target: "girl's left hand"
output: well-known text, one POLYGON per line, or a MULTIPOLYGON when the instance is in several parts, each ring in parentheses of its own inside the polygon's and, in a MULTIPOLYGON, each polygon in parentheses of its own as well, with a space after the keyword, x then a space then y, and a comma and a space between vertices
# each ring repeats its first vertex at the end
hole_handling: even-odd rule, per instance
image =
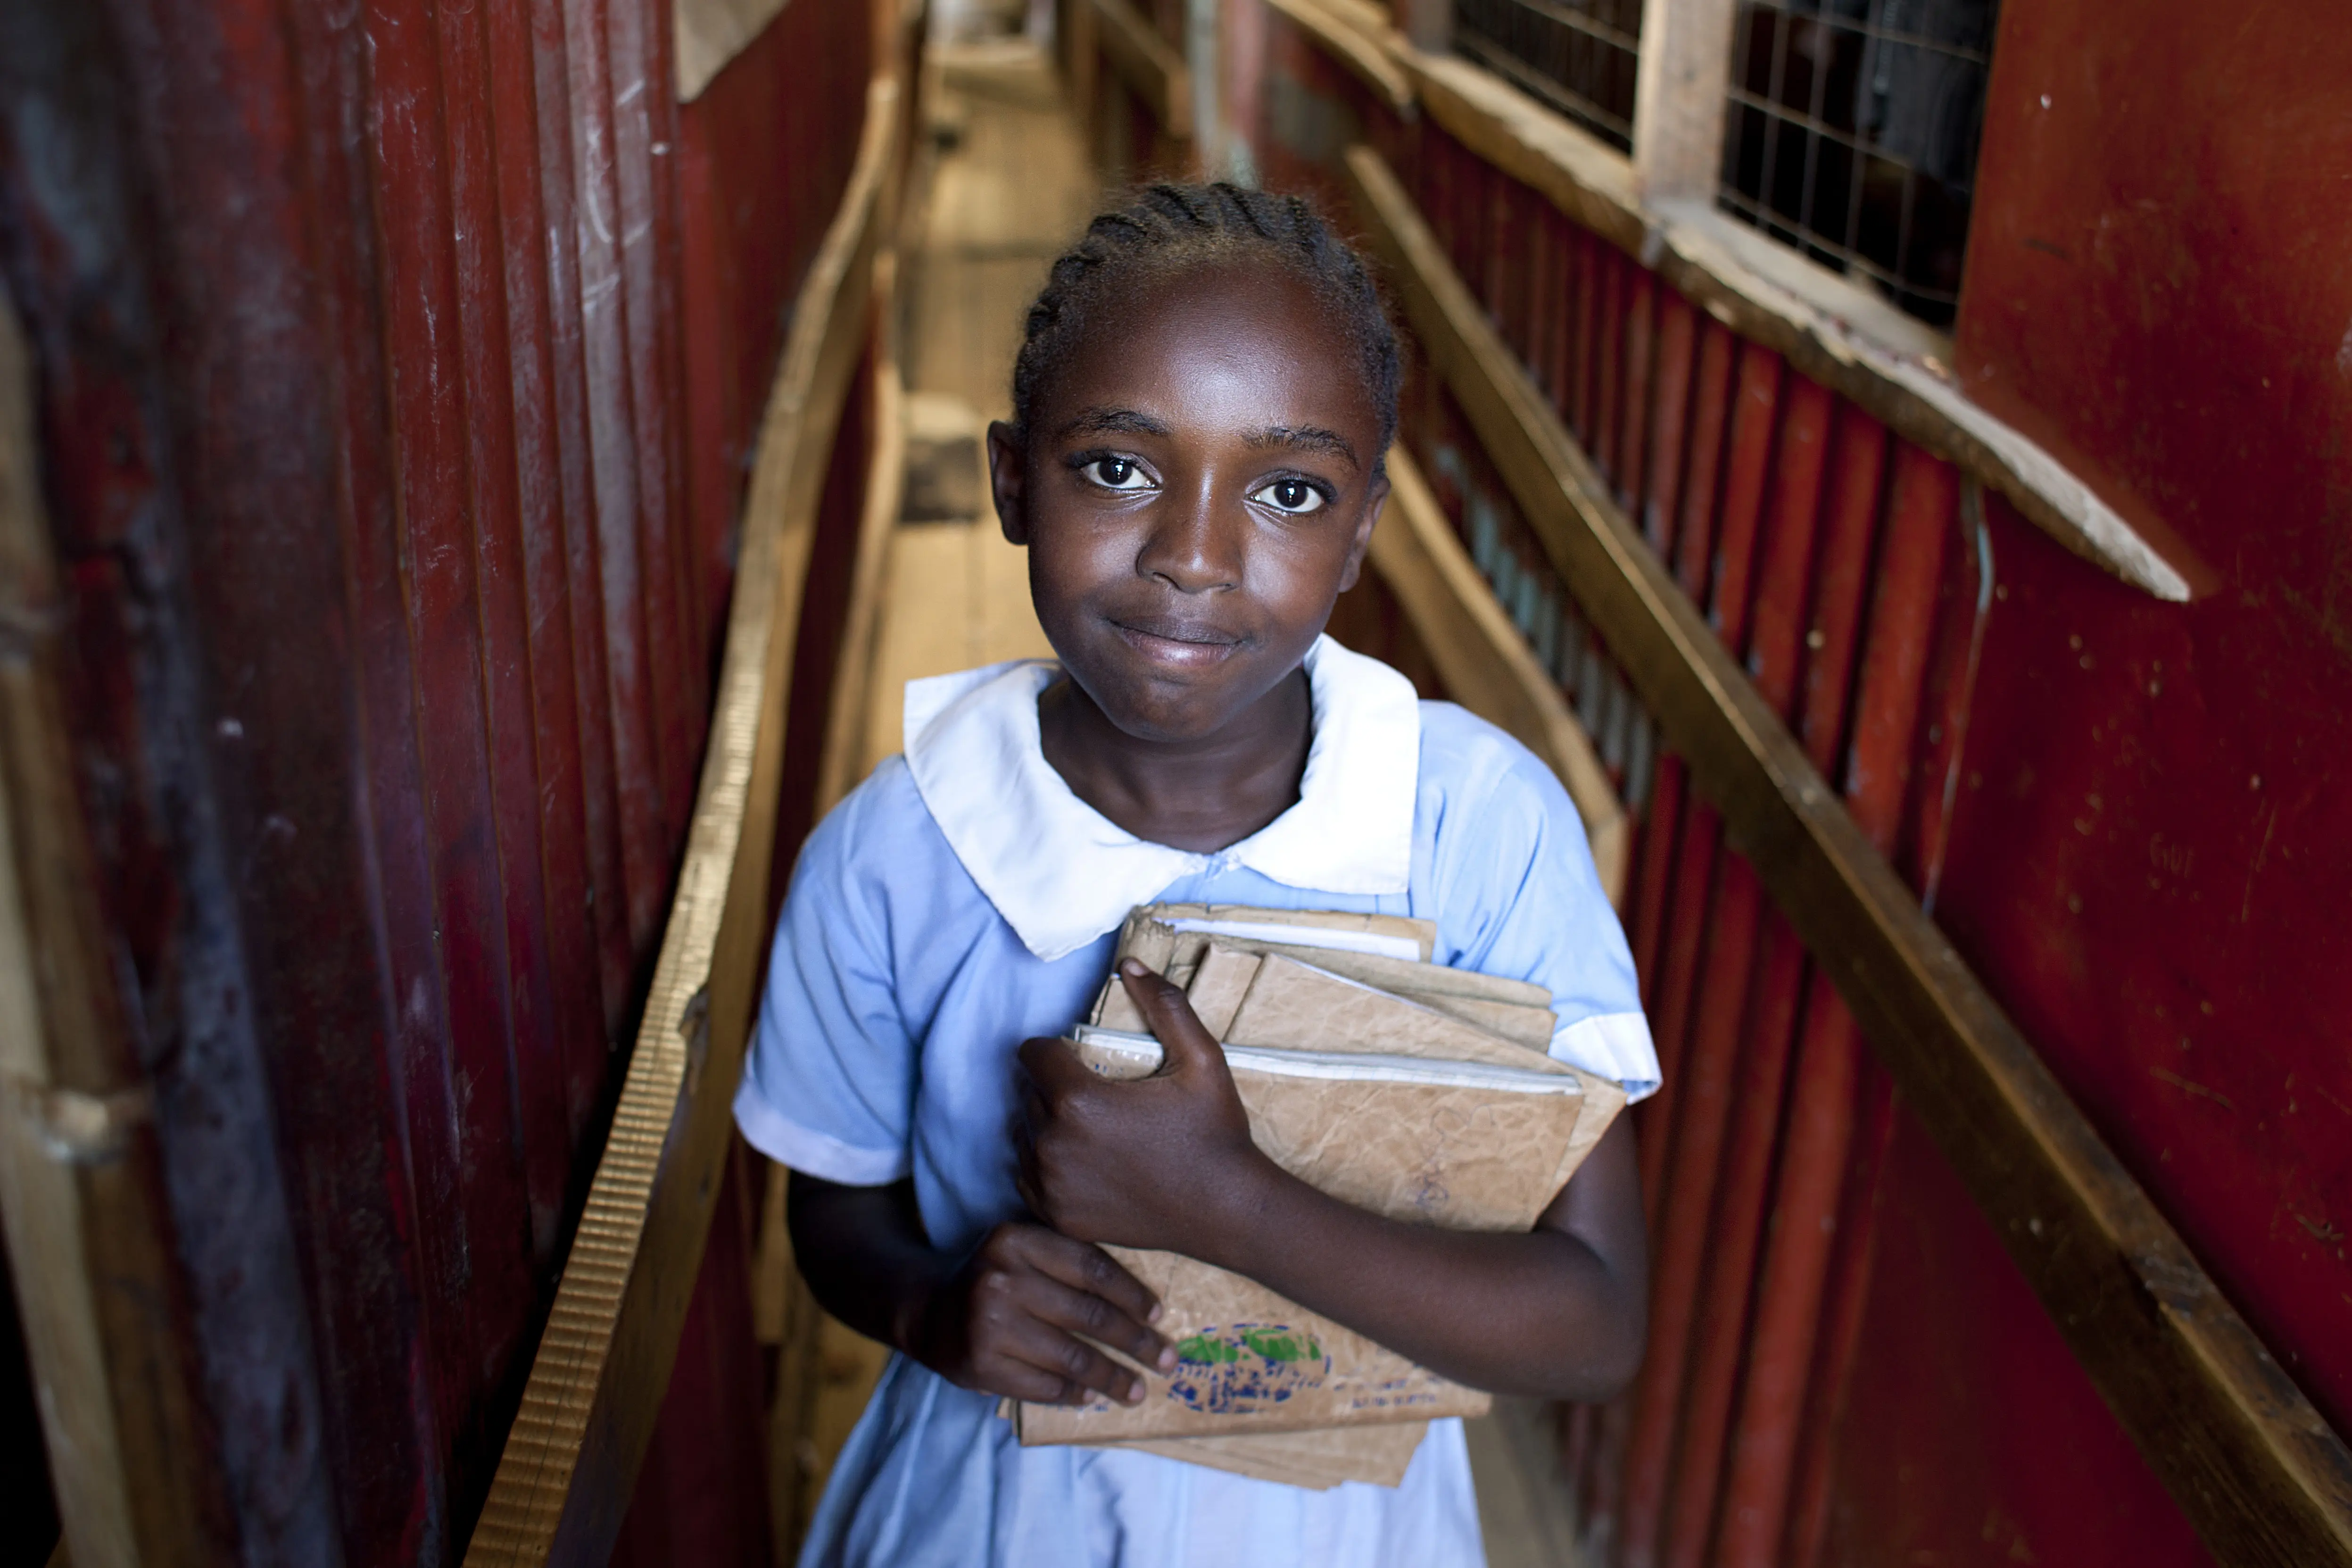
POLYGON ((1276 1169, 1256 1148, 1222 1049, 1176 986, 1131 958, 1119 966, 1120 978, 1166 1052, 1162 1068, 1149 1079, 1120 1082, 1099 1078, 1083 1065, 1066 1040, 1033 1037, 1020 1050, 1028 1079, 1020 1189, 1034 1213, 1048 1226, 1075 1239, 1173 1251, 1211 1261, 1217 1239, 1255 1208, 1254 1191, 1276 1169))

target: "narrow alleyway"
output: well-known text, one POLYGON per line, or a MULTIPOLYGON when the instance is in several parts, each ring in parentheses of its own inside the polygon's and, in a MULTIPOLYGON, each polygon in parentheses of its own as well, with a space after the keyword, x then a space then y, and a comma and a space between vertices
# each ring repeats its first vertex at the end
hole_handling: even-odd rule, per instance
POLYGON ((860 775, 899 748, 902 692, 906 680, 994 661, 1050 653, 1030 609, 1022 553, 1003 541, 988 501, 983 434, 988 422, 1009 415, 1009 383, 1024 313, 1053 258, 1091 213, 1097 193, 1075 125, 1064 111, 1048 61, 1034 47, 1016 42, 951 46, 940 50, 931 114, 939 158, 931 177, 920 252, 908 258, 903 306, 908 463, 907 497, 890 549, 860 775))

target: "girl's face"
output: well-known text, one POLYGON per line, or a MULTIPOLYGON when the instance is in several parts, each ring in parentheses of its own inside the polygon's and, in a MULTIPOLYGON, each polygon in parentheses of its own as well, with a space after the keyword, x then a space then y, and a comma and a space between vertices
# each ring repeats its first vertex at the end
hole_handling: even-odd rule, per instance
POLYGON ((1032 595, 1043 627, 1071 676, 1120 731, 1141 741, 1181 742, 1209 738, 1293 671, 1323 628, 1338 595, 1354 583, 1388 487, 1374 477, 1381 425, 1342 326, 1304 283, 1278 268, 1195 268, 1156 282, 1121 310, 1101 312, 1040 398, 1025 449, 1003 422, 989 431, 995 500, 1006 538, 1029 549, 1032 595))

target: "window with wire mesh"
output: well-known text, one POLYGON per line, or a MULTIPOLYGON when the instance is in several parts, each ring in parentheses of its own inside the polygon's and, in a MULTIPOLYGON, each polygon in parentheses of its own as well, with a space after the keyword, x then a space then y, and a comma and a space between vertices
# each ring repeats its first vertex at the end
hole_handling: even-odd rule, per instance
POLYGON ((1620 150, 1631 151, 1642 0, 1454 0, 1454 37, 1456 48, 1546 102, 1620 150))
POLYGON ((1866 280, 1906 312, 1937 325, 1950 324, 1958 299, 1998 0, 1742 0, 1737 9, 1720 205, 1830 267, 1866 280))

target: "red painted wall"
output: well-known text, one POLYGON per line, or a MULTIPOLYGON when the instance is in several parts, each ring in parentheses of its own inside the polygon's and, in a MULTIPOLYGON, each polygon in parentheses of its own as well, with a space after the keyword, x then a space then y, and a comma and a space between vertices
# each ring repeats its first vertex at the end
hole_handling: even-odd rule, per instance
POLYGON ((2254 0, 2227 15, 2179 0, 2134 6, 2129 26, 2090 0, 2011 0, 1996 47, 1976 223, 1958 334, 1959 365, 1975 395, 2063 438, 2113 492, 2159 516, 2209 568, 2209 591, 2186 608, 2154 604, 2086 573, 2013 526, 1996 537, 2008 597, 1996 608, 1943 921, 2232 1297, 2340 1431, 2352 1428, 2352 1279, 2344 1237, 2352 1227, 2352 926, 2336 912, 2352 879, 2352 810, 2336 786, 2352 759, 2352 48, 2342 11, 2323 4, 2254 0))
MULTIPOLYGON (((383 0, 333 8, 291 0, 110 1, 101 6, 0 7, 0 263, 39 365, 43 481, 69 588, 76 760, 163 1149, 202 1399, 218 1428, 224 1558, 324 1564, 454 1562, 487 1489, 603 1134, 666 910, 699 765, 745 462, 795 290, 844 188, 864 112, 872 30, 867 6, 797 2, 689 108, 677 106, 663 0, 383 0)), ((689 1371, 660 1439, 751 1448, 748 1467, 657 1451, 653 1483, 734 1476, 733 1514, 683 1495, 654 1497, 631 1537, 646 1561, 710 1560, 715 1539, 765 1551, 757 1481, 759 1359, 740 1310, 740 1237, 721 1226, 682 1355, 689 1371)))
MULTIPOLYGON (((2352 1424, 2344 1231, 2352 1228, 2352 1057, 2339 1046, 2352 967, 2332 900, 2347 884, 2348 814, 2326 787, 2348 746, 2352 549, 2352 32, 2307 6, 2258 6, 2218 31, 2210 9, 2167 3, 2121 24, 2086 0, 2011 0, 2003 8, 1956 359, 1974 395, 2067 457, 2200 584, 2194 605, 2162 605, 2066 552, 1989 496, 1982 531, 1953 515, 1943 563, 1923 561, 1892 487, 1878 542, 1863 540, 1864 626, 1894 628, 1904 574, 1939 584, 1916 732, 1893 745, 1902 819, 1874 827, 1968 957, 2264 1336, 2339 1427, 2352 1424)), ((1790 1026, 1735 871, 1669 760, 1645 801, 1630 925, 1671 1081, 1639 1121, 1660 1245, 1651 1369, 1632 1405, 1570 1421, 1570 1461, 1610 1557, 1626 1562, 2193 1563, 2203 1552, 1914 1118, 1882 1100, 1874 1069, 1832 1088, 1814 1047, 1826 995, 1808 995, 1778 1145, 1741 1143, 1743 1110, 1771 1089, 1790 1026), (1835 1225, 1827 1277, 1793 1296, 1771 1259, 1806 1228, 1835 1225), (1845 1186, 1804 1194, 1806 1148, 1852 1135, 1845 1186), (1794 1301, 1807 1337, 1781 1341, 1773 1314, 1794 1301), (1676 1273, 1677 1245, 1695 1236, 1704 1258, 1676 1273)), ((1871 821, 1869 689, 1884 661, 1813 675, 1850 629, 1822 610, 1851 602, 1833 477, 1854 416, 1753 350, 1722 355, 1671 293, 1424 121, 1399 122, 1296 27, 1269 17, 1246 122, 1269 183, 1331 191, 1335 144, 1361 134, 1395 163, 1463 273, 1656 545, 1771 695, 1787 689, 1764 632, 1794 616, 1814 629, 1798 728, 1871 821), (1812 705, 1858 678, 1852 735, 1812 735, 1812 705), (1737 584, 1725 531, 1762 501, 1769 517, 1737 584), (1765 563, 1797 526, 1822 541, 1785 574, 1765 563)), ((1408 436, 1434 468, 1467 432, 1408 419, 1408 436)), ((1540 554, 1521 540, 1516 565, 1482 558, 1507 605, 1540 554)), ((1880 482, 1897 488, 1910 461, 1895 441, 1880 482)), ((1467 485, 1508 514, 1472 454, 1467 485)), ((1612 707, 1586 711, 1607 744, 1612 707)))
POLYGON ((1833 1435, 1822 1562, 1864 1567, 1916 1563, 1946 1568, 2010 1568, 2023 1563, 2059 1568, 2189 1568, 2210 1562, 2174 1505, 2127 1441, 1988 1226, 1918 1122, 1899 1113, 1876 1214, 1871 1286, 1852 1378, 1833 1435))
MULTIPOLYGON (((2352 931, 2335 911, 2352 879, 2352 816, 2330 784, 2352 756, 2352 34, 2326 6, 2256 3, 2229 16, 2175 0, 2134 8, 2129 26, 2087 0, 2009 0, 1996 47, 1957 350, 1970 393, 2063 452, 2199 578, 2190 605, 2159 605, 2084 567, 1995 503, 1987 528, 1999 574, 1938 919, 2265 1340, 2339 1431, 2352 1425, 2352 1064, 2342 1021, 2352 1003, 2352 931)), ((2100 1437, 2104 1412, 2084 1405, 2043 1315, 2010 1283, 1988 1233, 1909 1128, 1883 1196, 1879 1270, 1838 1463, 1839 1560, 1862 1564, 1927 1551, 1937 1563, 2009 1562, 2011 1542, 2042 1563, 2182 1561, 2186 1546, 2147 1528, 2151 1487, 2100 1437)))

